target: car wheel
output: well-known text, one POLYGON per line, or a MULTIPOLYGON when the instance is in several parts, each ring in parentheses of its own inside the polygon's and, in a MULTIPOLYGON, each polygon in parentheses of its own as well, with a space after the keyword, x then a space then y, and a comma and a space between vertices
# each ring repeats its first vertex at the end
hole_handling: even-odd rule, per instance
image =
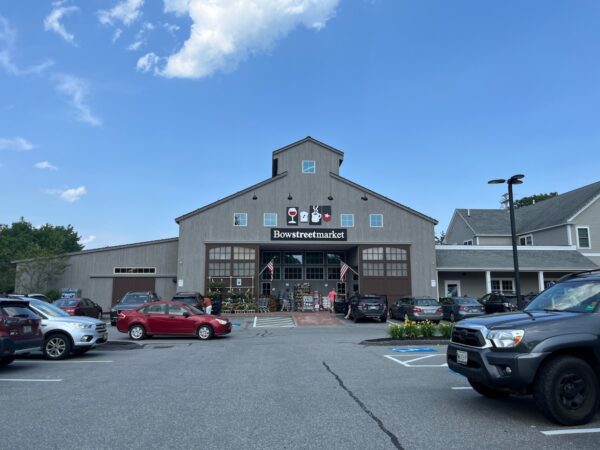
POLYGON ((356 317, 353 313, 352 315, 352 318, 354 322, 354 323, 358 323, 359 321, 359 319, 357 315, 356 317))
POLYGON ((71 343, 68 337, 64 335, 60 334, 54 334, 47 337, 44 343, 43 352, 44 356, 48 359, 55 360, 60 360, 64 359, 68 357, 71 351, 71 343))
POLYGON ((111 326, 114 326, 112 327, 116 326, 116 322, 111 321, 111 326))
POLYGON ((145 329, 142 325, 138 324, 135 324, 129 328, 129 337, 133 340, 142 340, 146 337, 146 333, 145 329))
POLYGON ((197 333, 197 335, 199 339, 204 340, 208 340, 212 338, 214 334, 213 328, 208 325, 202 325, 198 328, 197 333))
POLYGON ((534 399, 538 407, 546 417, 555 422, 567 426, 587 424, 595 415, 599 402, 599 391, 598 380, 592 368, 584 361, 576 357, 564 356, 552 360, 540 369, 539 375, 534 386, 534 399))
POLYGON ((387 320, 387 315, 386 317, 385 315, 380 318, 380 319, 382 323, 385 323, 387 320))
POLYGON ((16 357, 12 356, 8 356, 6 357, 0 358, 0 367, 4 367, 8 365, 14 361, 16 357))
POLYGON ((103 315, 101 311, 99 313, 98 311, 97 318, 98 320, 102 320, 102 317, 103 315))
POLYGON ((455 316, 454 312, 451 312, 449 316, 449 318, 450 322, 454 323, 455 321, 455 316))
POLYGON ((490 398, 505 398, 509 396, 509 393, 469 379, 468 380, 470 384, 476 392, 483 396, 490 398))

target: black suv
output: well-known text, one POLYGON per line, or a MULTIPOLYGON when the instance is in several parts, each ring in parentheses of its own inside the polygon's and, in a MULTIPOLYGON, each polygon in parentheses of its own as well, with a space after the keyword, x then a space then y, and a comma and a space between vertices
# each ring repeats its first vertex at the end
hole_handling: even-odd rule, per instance
POLYGON ((491 314, 501 312, 510 312, 518 310, 518 304, 516 295, 499 293, 493 293, 487 294, 482 297, 478 300, 484 306, 486 314, 491 314))
POLYGON ((355 295, 350 298, 350 317, 356 322, 363 319, 370 318, 380 319, 383 322, 387 322, 388 314, 387 300, 386 296, 380 295, 370 295, 355 295))
POLYGON ((455 325, 447 352, 447 361, 450 369, 465 376, 475 391, 487 397, 496 398, 506 397, 510 394, 532 394, 539 409, 551 420, 564 425, 577 425, 589 422, 597 412, 600 402, 600 270, 572 274, 562 278, 558 283, 541 293, 521 312, 498 314, 472 319, 466 319, 455 325))
POLYGON ((115 306, 111 308, 110 317, 111 325, 115 326, 118 320, 119 311, 128 311, 149 302, 159 301, 160 299, 155 292, 146 291, 148 292, 127 292, 119 302, 115 306))

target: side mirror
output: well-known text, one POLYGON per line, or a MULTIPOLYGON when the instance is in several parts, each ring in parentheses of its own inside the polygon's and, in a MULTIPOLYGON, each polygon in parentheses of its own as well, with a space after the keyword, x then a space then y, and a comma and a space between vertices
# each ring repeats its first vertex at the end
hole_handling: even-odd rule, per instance
POLYGON ((186 318, 188 318, 192 315, 188 312, 186 310, 183 314, 183 316, 186 318))

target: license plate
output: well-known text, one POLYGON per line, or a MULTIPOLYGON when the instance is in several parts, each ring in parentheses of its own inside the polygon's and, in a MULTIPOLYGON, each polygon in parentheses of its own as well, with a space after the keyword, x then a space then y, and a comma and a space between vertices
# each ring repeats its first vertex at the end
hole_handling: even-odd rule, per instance
POLYGON ((468 361, 468 352, 465 351, 457 350, 456 355, 457 359, 457 363, 465 365, 467 365, 468 361))
POLYGON ((375 310, 379 309, 379 307, 374 305, 370 306, 369 307, 370 310, 375 310))
POLYGON ((28 334, 32 332, 32 327, 30 326, 24 326, 23 329, 23 334, 28 334))

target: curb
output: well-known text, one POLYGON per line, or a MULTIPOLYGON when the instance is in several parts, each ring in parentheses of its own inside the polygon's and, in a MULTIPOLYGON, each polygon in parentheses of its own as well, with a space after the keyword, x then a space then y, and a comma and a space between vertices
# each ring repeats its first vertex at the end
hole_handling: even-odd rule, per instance
POLYGON ((372 346, 397 346, 420 345, 448 345, 450 341, 448 338, 432 339, 402 340, 387 338, 380 338, 376 339, 372 339, 366 340, 359 342, 359 345, 372 346))

